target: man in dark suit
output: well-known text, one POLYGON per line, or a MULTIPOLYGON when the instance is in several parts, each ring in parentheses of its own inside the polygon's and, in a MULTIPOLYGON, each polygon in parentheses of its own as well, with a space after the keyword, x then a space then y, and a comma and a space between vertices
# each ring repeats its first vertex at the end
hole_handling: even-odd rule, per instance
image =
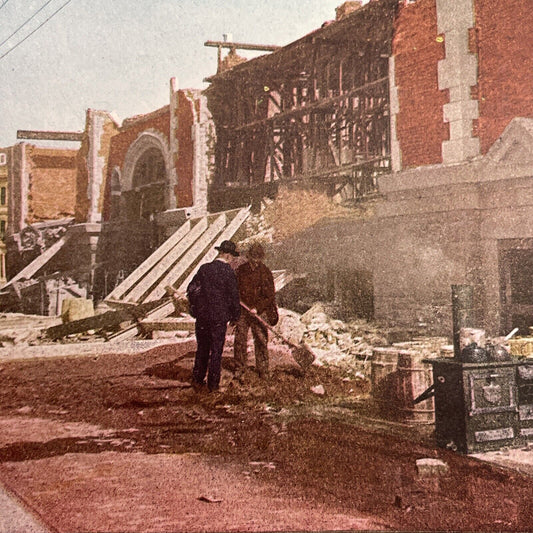
POLYGON ((235 323, 240 317, 240 304, 236 276, 229 263, 232 258, 239 255, 233 242, 225 240, 216 248, 220 252, 215 260, 201 266, 189 285, 188 294, 196 292, 195 301, 193 307, 196 320, 195 331, 197 343, 197 349, 193 371, 192 384, 196 391, 203 386, 205 377, 207 372, 207 385, 210 392, 218 390, 220 381, 222 355, 228 322, 235 323))

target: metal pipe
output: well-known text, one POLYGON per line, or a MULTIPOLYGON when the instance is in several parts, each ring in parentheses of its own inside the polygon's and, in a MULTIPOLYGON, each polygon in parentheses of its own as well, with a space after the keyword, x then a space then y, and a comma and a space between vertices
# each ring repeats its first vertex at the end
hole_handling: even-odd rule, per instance
POLYGON ((460 359, 460 329, 465 327, 469 328, 474 327, 473 291, 472 285, 451 285, 452 295, 452 310, 453 332, 454 358, 460 359))

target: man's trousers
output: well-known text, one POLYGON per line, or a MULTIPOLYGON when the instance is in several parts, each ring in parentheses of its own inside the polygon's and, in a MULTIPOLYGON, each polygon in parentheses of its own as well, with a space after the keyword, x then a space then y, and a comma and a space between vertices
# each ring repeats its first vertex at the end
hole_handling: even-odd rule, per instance
POLYGON ((267 329, 251 316, 248 312, 243 310, 235 328, 234 347, 234 354, 237 372, 242 371, 246 368, 248 332, 251 328, 254 344, 256 369, 260 377, 268 377, 269 366, 268 345, 268 333, 267 329))
POLYGON ((227 327, 227 323, 213 323, 207 320, 197 319, 195 329, 197 344, 197 348, 193 372, 193 381, 198 384, 203 384, 207 372, 207 385, 210 390, 216 390, 219 386, 221 374, 221 368, 222 354, 225 341, 227 327))

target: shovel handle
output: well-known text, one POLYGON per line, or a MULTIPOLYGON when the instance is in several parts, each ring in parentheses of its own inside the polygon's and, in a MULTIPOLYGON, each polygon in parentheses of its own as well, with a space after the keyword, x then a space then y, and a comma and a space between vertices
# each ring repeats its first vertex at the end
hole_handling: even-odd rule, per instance
POLYGON ((261 317, 244 303, 240 302, 241 307, 246 310, 249 314, 261 324, 269 330, 275 335, 291 346, 294 345, 287 340, 277 331, 261 317))

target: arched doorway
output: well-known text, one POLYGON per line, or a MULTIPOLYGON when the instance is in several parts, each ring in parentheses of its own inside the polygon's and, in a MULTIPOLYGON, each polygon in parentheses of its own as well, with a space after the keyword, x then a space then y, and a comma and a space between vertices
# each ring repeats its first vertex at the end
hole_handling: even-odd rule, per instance
POLYGON ((148 148, 141 156, 135 164, 132 181, 132 186, 133 194, 130 195, 130 200, 127 204, 126 210, 129 219, 144 219, 149 220, 153 214, 165 210, 165 197, 166 175, 165 163, 161 151, 156 148, 148 148))
POLYGON ((169 209, 171 202, 169 196, 170 187, 169 174, 169 153, 166 140, 157 134, 145 132, 131 145, 126 156, 122 176, 123 216, 129 221, 144 220, 151 220, 154 214, 169 209))

